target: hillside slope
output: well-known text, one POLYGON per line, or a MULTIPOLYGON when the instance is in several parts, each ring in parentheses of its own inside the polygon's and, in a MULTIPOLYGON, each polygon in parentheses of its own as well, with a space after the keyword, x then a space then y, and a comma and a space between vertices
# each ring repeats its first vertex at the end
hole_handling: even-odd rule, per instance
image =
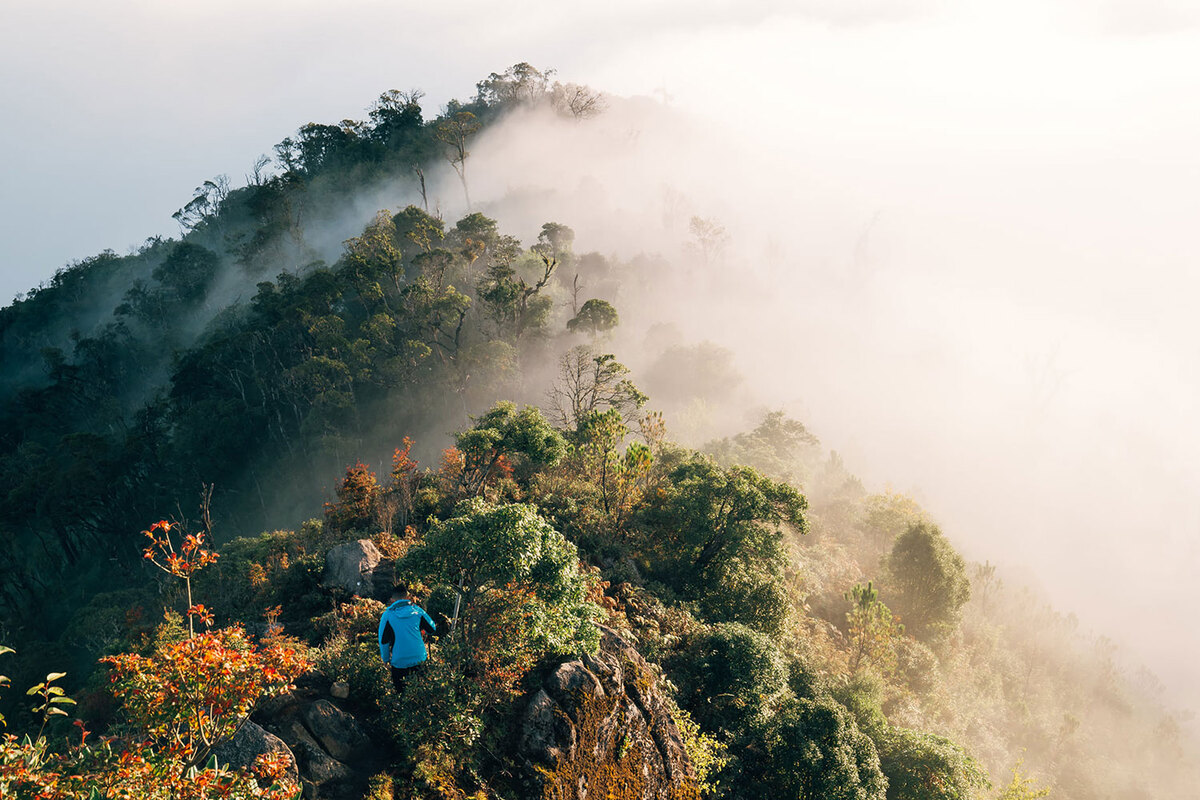
MULTIPOLYGON (((20 689, 64 667, 89 727, 146 743, 147 763, 173 764, 137 714, 137 693, 108 686, 96 658, 126 652, 154 661, 187 647, 183 619, 224 638, 293 654, 292 679, 347 684, 346 705, 381 747, 370 786, 398 797, 517 797, 605 780, 609 789, 746 798, 1033 798, 1043 786, 1062 799, 1184 797, 1200 778, 1187 720, 1155 693, 1152 675, 1126 674, 1114 648, 985 565, 967 564, 928 513, 906 495, 868 490, 799 420, 765 411, 747 429, 691 449, 673 441, 675 428, 710 431, 696 419, 736 411, 738 365, 714 342, 680 340, 655 313, 658 300, 711 266, 705 246, 720 237, 712 222, 696 219, 691 261, 576 253, 570 221, 546 221, 528 248, 479 210, 450 223, 421 204, 380 211, 363 205, 389 191, 417 198, 436 169, 458 180, 469 205, 471 137, 517 113, 555 113, 587 126, 589 90, 560 86, 526 64, 481 81, 477 98, 425 121, 416 94, 385 93, 364 122, 306 126, 276 148, 278 175, 260 168, 244 188, 212 180, 177 215, 187 232, 180 240, 154 240, 129 257, 107 253, 74 265, 0 313, 0 620, 0 639, 19 649, 11 674, 20 689), (410 581, 429 610, 451 617, 460 594, 461 619, 400 703, 391 696, 373 638, 381 605, 323 581, 331 548, 369 539, 395 575, 410 581), (565 661, 630 693, 655 685, 653 723, 639 739, 589 735, 604 757, 531 756, 538 748, 519 745, 522 716, 565 661), (143 557, 143 528, 167 516, 221 554, 188 584, 156 573, 143 557), (624 758, 677 764, 688 780, 630 789, 624 758), (601 626, 630 647, 638 679, 617 681, 621 647, 600 651, 601 626), (648 751, 673 726, 687 759, 648 751), (612 354, 623 330, 643 333, 641 353, 612 354)), ((42 742, 82 771, 92 758, 55 722, 42 742)), ((555 697, 559 710, 579 726, 590 706, 555 697)), ((40 729, 6 697, 13 727, 40 729)), ((255 719, 270 727, 270 709, 259 703, 255 719)))

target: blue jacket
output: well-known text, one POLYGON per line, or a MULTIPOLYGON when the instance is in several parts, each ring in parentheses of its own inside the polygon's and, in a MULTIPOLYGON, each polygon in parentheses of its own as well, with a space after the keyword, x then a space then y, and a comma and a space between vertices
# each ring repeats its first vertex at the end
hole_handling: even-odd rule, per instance
POLYGON ((408 599, 401 599, 385 609, 380 619, 378 636, 380 647, 381 658, 392 667, 403 668, 414 666, 427 660, 427 652, 422 633, 422 629, 432 633, 436 631, 436 625, 425 611, 408 599))

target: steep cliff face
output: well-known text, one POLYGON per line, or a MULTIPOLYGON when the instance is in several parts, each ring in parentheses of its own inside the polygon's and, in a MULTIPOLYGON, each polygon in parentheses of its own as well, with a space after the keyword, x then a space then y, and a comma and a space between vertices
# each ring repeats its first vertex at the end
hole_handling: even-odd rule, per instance
POLYGON ((695 800, 699 795, 695 772, 684 747, 683 741, 647 661, 613 629, 603 627, 600 652, 561 664, 548 676, 525 710, 519 750, 524 766, 530 796, 547 800, 695 800))

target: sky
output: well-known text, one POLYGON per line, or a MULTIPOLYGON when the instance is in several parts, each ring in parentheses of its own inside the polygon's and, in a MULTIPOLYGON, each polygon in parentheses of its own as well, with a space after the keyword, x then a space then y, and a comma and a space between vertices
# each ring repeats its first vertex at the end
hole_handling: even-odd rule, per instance
MULTIPOLYGON (((171 215, 204 179, 227 173, 237 184, 259 154, 306 122, 359 117, 386 88, 424 89, 429 109, 470 93, 485 74, 524 60, 618 96, 644 95, 679 110, 692 126, 640 133, 639 155, 606 162, 609 197, 645 197, 669 182, 686 192, 695 211, 728 224, 733 254, 755 263, 747 287, 776 287, 767 315, 751 295, 729 317, 728 345, 744 354, 762 394, 796 411, 876 489, 886 484, 916 494, 970 557, 1001 563, 1037 582, 1064 609, 1126 644, 1194 708, 1200 708, 1191 664, 1200 649, 1189 586, 1200 563, 1200 334, 1193 307, 1200 288, 1200 147, 1200 13, 1191 2, 1164 0, 848 0, 564 3, 550 2, 407 4, 369 0, 172 3, 126 0, 75 2, 8 0, 0 8, 0 161, 0 298, 8 299, 50 277, 58 267, 108 248, 122 253, 151 236, 178 233, 171 215), (755 341, 785 345, 754 363, 755 341), (774 256, 740 250, 770 240, 774 256)), ((546 169, 582 182, 598 167, 552 160, 538 143, 496 140, 479 148, 505 162, 479 176, 496 194, 546 169)), ((601 232, 562 219, 603 250, 601 232)))

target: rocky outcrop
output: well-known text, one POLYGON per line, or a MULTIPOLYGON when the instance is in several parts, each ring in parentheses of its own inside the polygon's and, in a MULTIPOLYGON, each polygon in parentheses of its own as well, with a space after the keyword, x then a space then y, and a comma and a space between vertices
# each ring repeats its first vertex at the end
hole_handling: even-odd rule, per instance
POLYGON ((213 754, 219 763, 228 765, 233 768, 251 769, 259 755, 281 752, 285 754, 291 764, 286 774, 294 781, 299 782, 299 775, 296 758, 290 748, 278 737, 270 733, 254 722, 247 719, 234 736, 214 749, 213 754))
POLYGON ((599 653, 563 663, 550 673, 525 710, 519 746, 531 797, 561 800, 695 800, 699 795, 695 773, 680 734, 649 665, 634 648, 613 629, 603 627, 599 653))
POLYGON ((329 699, 330 685, 315 672, 298 680, 295 691, 263 704, 254 715, 259 724, 248 722, 293 754, 304 798, 311 800, 359 800, 365 795, 368 777, 383 767, 380 753, 356 718, 329 699))
POLYGON ((372 755, 372 744, 362 727, 353 716, 341 710, 326 700, 320 700, 304 708, 301 714, 304 726, 320 744, 324 750, 337 760, 345 762, 364 760, 372 755))
POLYGON ((344 543, 333 548, 326 553, 325 566, 321 584, 324 588, 340 590, 349 595, 357 595, 363 597, 373 597, 380 591, 386 591, 391 587, 375 586, 377 582, 382 584, 383 580, 377 580, 376 572, 384 558, 371 539, 361 539, 356 541, 344 543))

